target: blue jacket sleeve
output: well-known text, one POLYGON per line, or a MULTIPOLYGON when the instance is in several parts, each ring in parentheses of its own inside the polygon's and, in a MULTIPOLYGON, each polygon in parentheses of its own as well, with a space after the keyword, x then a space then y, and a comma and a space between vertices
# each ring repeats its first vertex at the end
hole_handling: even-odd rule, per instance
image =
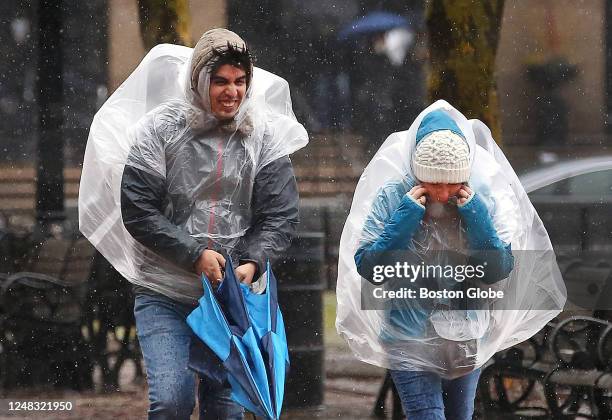
POLYGON ((372 212, 366 220, 366 226, 380 224, 380 234, 376 239, 362 242, 356 252, 355 259, 357 270, 363 278, 371 278, 374 266, 379 264, 385 251, 408 249, 410 242, 424 215, 425 211, 424 207, 406 194, 401 198, 399 206, 396 210, 391 212, 387 205, 388 201, 383 190, 372 207, 372 212))
POLYGON ((485 204, 478 193, 475 192, 465 204, 458 206, 459 213, 466 226, 466 232, 468 244, 472 252, 470 257, 472 265, 485 265, 485 276, 482 280, 487 283, 491 284, 506 278, 514 268, 514 259, 511 250, 511 245, 505 243, 500 239, 494 226, 488 210, 485 204))

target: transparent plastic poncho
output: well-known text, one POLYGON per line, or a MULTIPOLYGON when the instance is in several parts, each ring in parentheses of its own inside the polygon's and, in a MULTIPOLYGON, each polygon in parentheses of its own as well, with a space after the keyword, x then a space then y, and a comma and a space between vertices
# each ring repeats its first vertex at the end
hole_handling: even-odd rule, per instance
MULTIPOLYGON (((400 370, 432 371, 446 378, 456 378, 482 366, 497 352, 528 339, 559 313, 566 301, 566 292, 547 233, 513 169, 493 139, 490 130, 480 120, 468 120, 458 111, 445 101, 437 101, 422 112, 407 131, 393 133, 386 140, 366 168, 357 185, 350 212, 341 237, 337 289, 337 331, 346 340, 356 357, 365 362, 385 368, 400 370), (441 299, 427 300, 431 305, 420 305, 419 300, 398 300, 387 306, 373 308, 364 304, 375 285, 360 276, 355 263, 356 250, 365 242, 375 240, 381 231, 386 219, 399 205, 400 194, 393 196, 383 205, 375 204, 383 189, 400 187, 400 191, 407 191, 416 183, 411 164, 417 130, 424 116, 435 109, 444 109, 464 133, 470 149, 471 172, 468 184, 484 201, 500 240, 511 246, 514 267, 507 277, 482 288, 505 292, 503 298, 481 299, 475 308, 460 310, 441 299)), ((468 247, 465 240, 467 227, 450 204, 433 210, 434 217, 423 218, 410 243, 410 253, 430 265, 462 264, 462 249, 468 247)), ((461 283, 454 278, 426 279, 450 290, 461 283)))
POLYGON ((202 295, 202 286, 196 274, 185 270, 156 254, 135 240, 124 227, 121 211, 121 184, 123 171, 126 164, 166 181, 167 196, 163 198, 163 214, 173 223, 210 248, 231 252, 251 224, 251 197, 254 179, 259 170, 274 160, 290 154, 307 144, 308 136, 303 126, 297 122, 292 110, 289 87, 285 80, 262 69, 254 68, 252 80, 233 122, 221 125, 211 113, 208 92, 210 73, 206 68, 198 75, 198 93, 190 89, 192 48, 163 44, 152 49, 128 78, 105 103, 95 116, 89 134, 79 192, 79 229, 113 266, 130 282, 183 301, 194 301, 202 295))

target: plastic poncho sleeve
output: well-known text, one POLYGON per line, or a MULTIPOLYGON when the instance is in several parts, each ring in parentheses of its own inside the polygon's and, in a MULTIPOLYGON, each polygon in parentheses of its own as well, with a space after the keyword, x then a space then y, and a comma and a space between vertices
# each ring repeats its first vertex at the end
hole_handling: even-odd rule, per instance
POLYGON ((190 236, 188 232, 171 223, 162 213, 162 202, 166 195, 165 186, 165 180, 139 169, 126 165, 124 169, 121 185, 121 207, 123 222, 127 230, 134 239, 152 251, 188 271, 194 271, 194 263, 206 247, 190 236))
POLYGON ((503 242, 498 235, 489 212, 478 192, 474 192, 467 202, 458 206, 458 210, 461 217, 466 226, 465 230, 469 247, 472 251, 472 255, 470 256, 471 264, 475 266, 486 262, 486 275, 482 280, 487 283, 491 284, 508 277, 514 266, 514 259, 511 250, 511 245, 503 242))
POLYGON ((409 244, 425 213, 425 208, 406 193, 406 188, 403 183, 394 183, 381 189, 373 205, 365 224, 364 235, 372 239, 362 241, 355 254, 355 261, 358 272, 363 278, 371 278, 373 267, 378 264, 378 258, 382 252, 392 250, 404 250, 409 248, 409 244), (399 206, 393 205, 399 201, 399 206))
POLYGON ((273 263, 289 246, 298 222, 298 190, 291 162, 287 155, 270 163, 262 168, 255 177, 252 199, 252 208, 253 220, 251 226, 244 236, 239 257, 240 263, 249 262, 255 262, 258 267, 257 273, 261 273, 265 269, 267 260, 273 263))
POLYGON ((121 185, 121 209, 124 226, 134 239, 156 254, 189 272, 194 272, 194 264, 206 246, 195 239, 185 230, 170 221, 164 214, 164 201, 168 196, 166 177, 166 153, 164 145, 169 143, 178 130, 182 116, 177 107, 165 106, 142 117, 134 127, 131 135, 135 138, 131 148, 123 171, 121 185))

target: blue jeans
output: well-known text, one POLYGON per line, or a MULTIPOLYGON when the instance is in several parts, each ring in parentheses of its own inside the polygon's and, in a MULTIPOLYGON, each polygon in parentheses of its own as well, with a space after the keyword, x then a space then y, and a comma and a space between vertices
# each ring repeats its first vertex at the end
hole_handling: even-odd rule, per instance
MULTIPOLYGON (((146 368, 150 402, 149 419, 189 419, 195 405, 196 374, 188 368, 191 341, 197 339, 186 322, 186 318, 195 306, 181 303, 159 294, 136 293, 134 311, 138 336, 146 368)), ((243 408, 230 399, 231 391, 227 383, 223 384, 200 377, 198 391, 200 419, 227 419, 234 420, 243 419, 243 408)))
POLYGON ((471 420, 474 410, 474 401, 480 373, 480 368, 468 374, 453 380, 442 379, 435 373, 419 371, 398 371, 392 370, 391 374, 402 403, 403 409, 409 420, 471 420))

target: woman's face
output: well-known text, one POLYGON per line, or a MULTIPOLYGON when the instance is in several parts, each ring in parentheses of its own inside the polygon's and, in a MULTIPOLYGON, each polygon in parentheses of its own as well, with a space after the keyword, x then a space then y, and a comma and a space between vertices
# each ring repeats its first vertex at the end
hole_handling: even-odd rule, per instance
POLYGON ((422 182, 421 184, 425 187, 426 191, 425 195, 429 201, 429 202, 436 203, 446 204, 450 198, 456 196, 461 188, 462 184, 460 183, 456 184, 442 183, 432 183, 422 182))

